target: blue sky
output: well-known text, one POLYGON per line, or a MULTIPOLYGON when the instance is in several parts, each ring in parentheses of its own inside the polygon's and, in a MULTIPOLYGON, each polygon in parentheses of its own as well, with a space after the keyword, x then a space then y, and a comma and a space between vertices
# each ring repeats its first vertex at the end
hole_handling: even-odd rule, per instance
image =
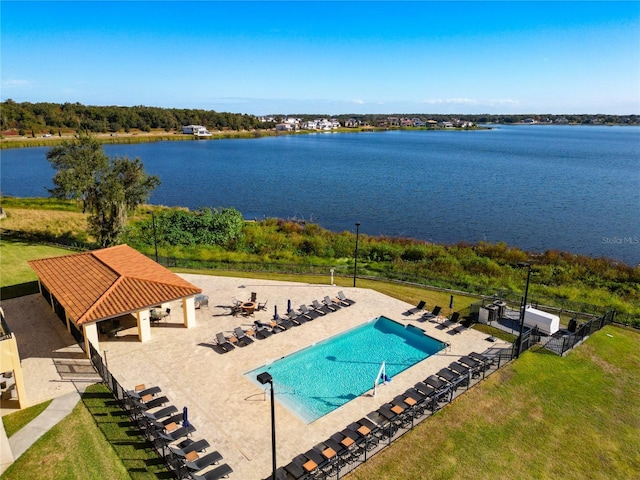
POLYGON ((142 105, 183 108, 198 108, 255 114, 286 113, 548 113, 557 114, 584 113, 640 114, 640 2, 506 2, 372 2, 276 2, 138 1, 116 2, 83 1, 15 2, 1 1, 1 98, 19 101, 77 102, 93 105, 142 105))

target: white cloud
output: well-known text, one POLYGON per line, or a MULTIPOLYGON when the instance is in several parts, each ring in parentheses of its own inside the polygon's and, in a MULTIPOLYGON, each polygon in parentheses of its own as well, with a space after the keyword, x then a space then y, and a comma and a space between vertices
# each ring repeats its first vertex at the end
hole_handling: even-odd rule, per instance
POLYGON ((355 99, 351 101, 352 103, 360 105, 364 105, 366 103, 363 100, 359 99, 355 99))
POLYGON ((32 81, 23 79, 7 79, 2 81, 2 86, 5 88, 19 88, 28 87, 34 84, 32 81))

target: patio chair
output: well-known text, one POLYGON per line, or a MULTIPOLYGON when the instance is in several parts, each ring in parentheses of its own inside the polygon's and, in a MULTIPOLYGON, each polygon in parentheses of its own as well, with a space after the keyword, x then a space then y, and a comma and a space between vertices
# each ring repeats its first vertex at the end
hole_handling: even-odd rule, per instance
POLYGON ((216 464, 223 458, 221 454, 217 451, 213 451, 201 457, 194 451, 193 451, 185 457, 188 459, 184 461, 184 465, 190 470, 195 471, 199 471, 211 465, 216 464), (189 458, 193 458, 193 460, 189 460, 189 458))
POLYGON ((225 463, 200 475, 192 473, 190 477, 194 480, 219 480, 220 478, 227 477, 233 472, 232 468, 227 464, 225 463))
POLYGON ((322 314, 326 314, 330 313, 335 310, 330 309, 327 305, 325 305, 321 304, 318 300, 313 300, 312 305, 314 309, 315 310, 321 312, 322 314))
POLYGON ((299 314, 292 309, 286 313, 287 318, 291 321, 294 326, 299 326, 307 322, 308 320, 302 315, 299 314))
POLYGON ((277 327, 282 329, 284 330, 288 330, 294 327, 294 323, 287 319, 286 319, 279 317, 278 318, 274 320, 276 324, 277 327))
POLYGON ((244 330, 240 327, 236 327, 233 331, 240 346, 246 346, 254 342, 254 340, 248 336, 244 330))
POLYGON ((220 332, 216 334, 216 341, 218 346, 219 346, 223 349, 223 353, 225 353, 234 349, 235 348, 233 344, 229 342, 223 333, 224 332, 220 332))
POLYGON ((334 311, 336 311, 340 309, 340 305, 336 304, 329 296, 325 296, 322 302, 325 305, 330 309, 334 311))
POLYGON ((301 313, 307 317, 311 318, 312 320, 317 318, 322 315, 322 314, 314 310, 309 309, 307 305, 305 304, 301 304, 299 309, 301 313))
POLYGON ((265 339, 274 334, 272 327, 268 325, 263 324, 257 320, 253 322, 255 327, 254 334, 255 338, 260 339, 265 339))
POLYGON ((291 461, 290 463, 284 466, 284 470, 286 471, 288 475, 295 480, 299 479, 305 476, 307 473, 299 463, 300 462, 291 461))
POLYGON ((177 441, 192 434, 196 429, 192 424, 188 426, 181 426, 176 429, 169 432, 158 432, 157 436, 167 443, 172 443, 177 441))
POLYGON ((134 399, 140 409, 145 410, 145 411, 151 409, 162 406, 170 400, 165 396, 160 397, 152 397, 145 401, 144 397, 139 400, 134 399))
POLYGON ((339 291, 337 295, 338 298, 344 302, 348 303, 351 305, 355 304, 356 303, 354 300, 347 298, 343 292, 344 291, 339 291))
POLYGON ((405 316, 412 315, 418 313, 423 312, 426 306, 426 302, 421 300, 416 306, 410 309, 405 312, 405 316))
POLYGON ((351 306, 351 304, 344 301, 338 297, 336 296, 331 299, 332 302, 337 305, 341 307, 347 307, 351 306))
POLYGON ((425 313, 421 318, 422 322, 427 320, 432 321, 437 321, 438 315, 440 314, 441 308, 440 306, 435 306, 433 310, 430 312, 425 313))
POLYGON ((150 420, 160 421, 164 418, 169 416, 179 411, 174 405, 169 405, 171 406, 164 407, 159 410, 155 412, 150 412, 146 411, 142 412, 142 416, 143 415, 150 420))
POLYGON ((195 308, 198 309, 207 308, 209 307, 208 303, 209 299, 209 297, 205 295, 196 295, 194 302, 195 304, 195 308))
POLYGON ((185 458, 190 452, 201 452, 205 450, 211 446, 206 439, 202 439, 195 441, 188 439, 184 442, 185 446, 181 444, 176 447, 172 446, 168 446, 170 451, 174 456, 185 458))
POLYGON ((454 312, 451 317, 446 319, 442 324, 445 328, 453 325, 458 322, 460 316, 459 312, 454 312))
POLYGON ((250 297, 249 302, 256 303, 257 299, 257 294, 256 292, 252 292, 250 297))
POLYGON ((135 398, 139 399, 147 396, 147 395, 156 396, 159 392, 160 394, 161 390, 160 387, 157 386, 146 388, 140 391, 132 390, 127 391, 127 394, 132 397, 135 398))
POLYGON ((471 352, 470 351, 469 356, 470 357, 481 362, 485 364, 485 368, 487 368, 494 363, 494 359, 486 356, 482 354, 475 352, 471 352))
POLYGON ((263 303, 258 302, 257 310, 266 310, 267 302, 268 304, 268 299, 263 303))

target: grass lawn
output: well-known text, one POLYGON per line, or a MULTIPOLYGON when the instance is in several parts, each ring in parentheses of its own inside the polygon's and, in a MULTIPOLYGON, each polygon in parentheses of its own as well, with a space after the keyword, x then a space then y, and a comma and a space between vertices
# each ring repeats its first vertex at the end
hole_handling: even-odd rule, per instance
POLYGON ((88 388, 82 399, 73 412, 45 434, 15 462, 9 467, 2 477, 3 480, 20 480, 24 479, 53 480, 65 479, 72 480, 117 480, 170 478, 162 463, 143 436, 139 435, 128 418, 120 409, 105 386, 98 384, 88 388))
POLYGON ((70 254, 75 252, 70 250, 40 244, 21 241, 17 241, 3 238, 0 242, 0 247, 2 250, 2 255, 0 255, 0 287, 13 286, 38 280, 36 274, 30 267, 27 262, 29 260, 70 254))
POLYGON ((7 436, 10 437, 28 423, 36 417, 49 406, 52 400, 48 400, 39 404, 20 410, 8 415, 3 416, 2 419, 7 436))
POLYGON ((566 357, 530 351, 407 434, 346 478, 350 480, 390 479, 519 479, 640 479, 640 335, 635 331, 609 326, 598 332, 566 357))

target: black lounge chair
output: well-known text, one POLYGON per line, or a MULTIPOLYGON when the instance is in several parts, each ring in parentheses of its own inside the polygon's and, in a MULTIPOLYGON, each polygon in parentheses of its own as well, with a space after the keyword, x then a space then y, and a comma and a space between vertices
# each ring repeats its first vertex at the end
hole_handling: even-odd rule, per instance
POLYGON ((145 397, 149 395, 154 396, 161 392, 161 391, 160 387, 156 386, 147 388, 138 391, 134 390, 127 391, 127 394, 132 397, 135 398, 139 399, 145 397))
POLYGON ((419 301, 419 303, 414 307, 406 311, 405 314, 406 316, 411 315, 418 313, 423 312, 426 306, 426 302, 424 301, 419 301))
POLYGON ((317 300, 313 300, 312 305, 314 309, 323 312, 326 314, 330 313, 334 311, 329 306, 322 304, 317 300))
POLYGON ((322 302, 325 305, 330 309, 334 311, 340 310, 341 306, 335 303, 329 296, 325 296, 322 302))
POLYGON ((315 319, 324 314, 325 313, 321 313, 315 310, 309 309, 309 308, 306 304, 302 304, 301 306, 300 304, 300 312, 308 317, 312 318, 310 319, 315 319))
POLYGON ((295 480, 299 479, 306 475, 305 471, 300 464, 293 461, 288 464, 284 466, 284 470, 295 480))
POLYGON ((192 473, 190 477, 194 480, 218 480, 221 478, 226 477, 233 472, 232 468, 227 464, 225 463, 200 475, 192 473))
POLYGON ((289 321, 295 326, 299 326, 307 322, 309 320, 302 315, 299 314, 292 309, 288 311, 286 315, 289 321))
POLYGON ((453 325, 458 322, 459 316, 459 312, 454 312, 451 317, 452 318, 448 318, 442 323, 443 327, 448 327, 453 325))
POLYGON ((290 320, 279 317, 274 320, 276 324, 277 327, 283 330, 288 330, 294 327, 295 325, 290 320))
POLYGON ((308 307, 307 309, 305 304, 301 305, 298 312, 297 311, 298 318, 303 317, 305 321, 311 321, 318 317, 316 316, 314 311, 314 316, 312 316, 307 313, 308 309, 308 307), (307 311, 303 311, 302 307, 305 307, 307 311))
POLYGON ((174 405, 170 405, 154 412, 150 412, 146 411, 142 412, 143 415, 150 420, 159 421, 165 417, 167 417, 179 411, 174 405))
POLYGON ((228 340, 223 333, 224 332, 220 332, 216 334, 216 339, 217 345, 223 350, 223 354, 234 349, 235 348, 233 344, 228 341, 228 340))
POLYGON ((463 364, 463 365, 467 365, 470 369, 475 370, 483 370, 484 366, 482 362, 476 360, 469 356, 464 356, 459 359, 459 362, 463 364))
POLYGON ((188 469, 196 472, 201 470, 211 465, 216 464, 223 458, 221 454, 218 451, 214 451, 190 461, 185 461, 184 464, 188 469))
POLYGON ((167 443, 172 443, 177 441, 192 434, 196 429, 192 424, 188 426, 182 426, 170 432, 158 432, 157 436, 167 443))
POLYGON ((240 327, 236 327, 233 331, 235 335, 239 345, 244 346, 246 346, 254 342, 254 340, 248 336, 244 330, 240 327))
POLYGON ((161 397, 152 398, 147 401, 145 401, 144 397, 139 400, 133 399, 137 406, 143 410, 147 410, 162 406, 170 401, 168 399, 165 395, 161 397))
POLYGON ((189 438, 188 440, 177 446, 176 447, 172 446, 169 447, 170 452, 176 456, 184 458, 191 452, 201 452, 205 450, 211 446, 206 439, 202 439, 195 441, 191 441, 189 438))
POLYGON ((342 301, 349 304, 350 305, 352 305, 356 303, 354 300, 347 298, 343 292, 344 291, 339 291, 337 295, 338 298, 342 301))
POLYGON ((488 357, 482 354, 476 352, 473 352, 469 353, 469 357, 470 357, 481 362, 485 364, 485 368, 486 368, 494 363, 494 362, 493 358, 488 357))
POLYGON ((429 321, 433 320, 437 321, 438 315, 440 314, 441 308, 440 306, 435 306, 433 310, 430 312, 425 313, 422 317, 422 321, 429 320, 429 321))
POLYGON ((263 324, 258 321, 254 322, 255 327, 254 334, 255 338, 262 340, 271 336, 275 333, 271 327, 263 324))

